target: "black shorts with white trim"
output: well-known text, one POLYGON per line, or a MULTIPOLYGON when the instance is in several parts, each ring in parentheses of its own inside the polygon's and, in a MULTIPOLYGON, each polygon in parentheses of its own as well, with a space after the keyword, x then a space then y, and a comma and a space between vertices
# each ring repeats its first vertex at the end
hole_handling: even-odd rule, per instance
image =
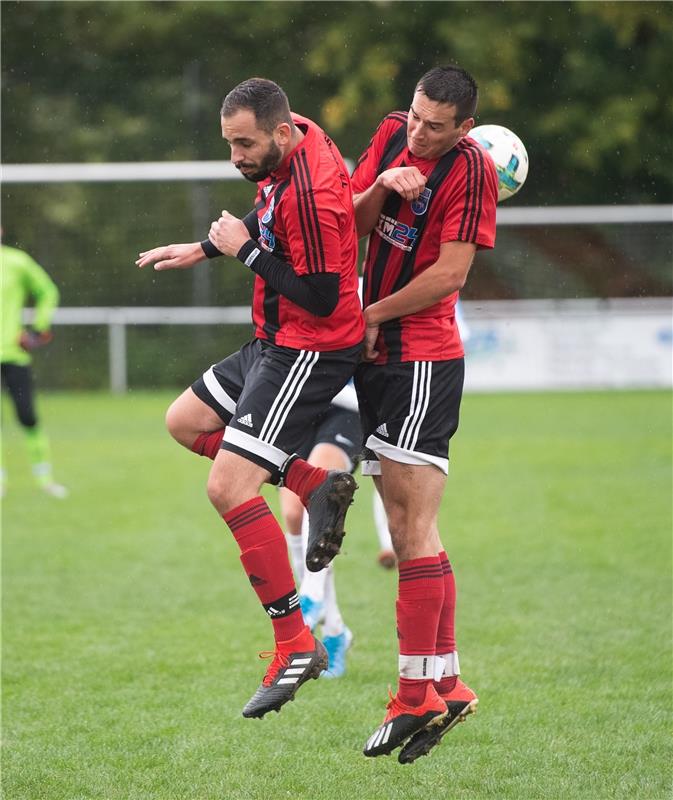
POLYGON ((464 358, 442 361, 425 361, 394 363, 381 365, 361 364, 356 372, 355 381, 366 448, 362 468, 363 474, 380 475, 377 456, 381 455, 398 462, 416 465, 432 464, 448 474, 449 440, 457 430, 464 377, 464 358))
POLYGON ((211 367, 191 386, 196 395, 217 412, 227 426, 222 446, 267 469, 276 481, 281 466, 314 432, 321 416, 327 409, 331 400, 351 377, 359 360, 361 345, 343 350, 322 352, 292 349, 255 339, 227 358, 211 367))

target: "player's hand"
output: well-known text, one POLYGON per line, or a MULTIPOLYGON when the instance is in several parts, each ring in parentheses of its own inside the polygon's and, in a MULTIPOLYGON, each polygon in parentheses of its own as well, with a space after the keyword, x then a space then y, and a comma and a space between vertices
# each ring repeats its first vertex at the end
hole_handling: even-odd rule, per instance
POLYGON ((223 253, 230 256, 236 256, 244 243, 250 239, 250 235, 246 227, 242 221, 224 209, 219 219, 211 224, 209 235, 210 241, 223 253))
POLYGON ((53 338, 53 334, 49 331, 37 332, 31 328, 27 328, 21 332, 19 339, 19 344, 25 351, 30 352, 51 342, 53 338))
POLYGON ((140 268, 153 264, 155 270, 160 271, 170 269, 184 269, 189 268, 206 257, 199 241, 194 243, 176 244, 158 247, 139 253, 139 258, 135 263, 140 268))
POLYGON ((412 201, 417 199, 425 187, 427 180, 425 176, 415 167, 397 167, 386 170, 379 175, 377 181, 381 186, 389 191, 395 191, 405 200, 412 201))
POLYGON ((375 347, 379 334, 379 325, 367 323, 365 330, 365 338, 363 344, 362 360, 368 362, 375 361, 379 354, 379 352, 375 347))

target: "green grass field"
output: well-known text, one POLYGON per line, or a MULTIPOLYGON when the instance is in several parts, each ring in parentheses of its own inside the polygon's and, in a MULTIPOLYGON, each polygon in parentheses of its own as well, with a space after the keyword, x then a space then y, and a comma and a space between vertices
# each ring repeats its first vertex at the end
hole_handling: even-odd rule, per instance
POLYGON ((330 800, 465 798, 533 799, 671 798, 671 398, 666 392, 466 396, 461 428, 452 446, 452 466, 440 527, 459 582, 458 635, 464 679, 480 694, 479 713, 450 734, 431 756, 404 767, 393 758, 364 759, 361 746, 383 716, 387 686, 396 681, 395 576, 376 566, 377 543, 370 518, 370 479, 362 479, 343 552, 336 561, 342 609, 356 637, 345 678, 310 682, 282 712, 259 721, 244 719, 239 712, 265 671, 256 653, 271 646, 270 628, 242 571, 233 538, 207 502, 204 487, 208 464, 174 445, 162 427, 169 394, 131 394, 120 399, 98 394, 58 394, 41 397, 42 416, 51 434, 59 478, 72 489, 66 502, 41 496, 32 486, 20 436, 10 414, 5 414, 4 449, 10 482, 3 509, 3 787, 6 800, 187 800, 236 798, 330 800))

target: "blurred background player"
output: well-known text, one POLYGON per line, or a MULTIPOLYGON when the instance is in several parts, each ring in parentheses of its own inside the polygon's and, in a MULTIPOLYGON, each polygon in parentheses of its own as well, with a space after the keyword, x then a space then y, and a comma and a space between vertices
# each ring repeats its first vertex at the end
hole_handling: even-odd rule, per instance
MULTIPOLYGON (((50 328, 52 317, 59 300, 58 289, 47 273, 30 255, 19 249, 0 244, 0 260, 2 276, 2 311, 0 353, 2 385, 10 393, 15 409, 17 418, 22 428, 34 478, 41 489, 51 496, 60 499, 67 496, 68 490, 53 479, 49 441, 36 416, 33 376, 31 367, 32 351, 50 342, 53 337, 50 328), (23 310, 31 301, 34 305, 34 319, 31 327, 24 327, 22 320, 23 310)), ((6 490, 6 476, 3 468, 1 475, 2 495, 6 490)))
MULTIPOLYGON (((300 606, 306 623, 313 631, 322 622, 322 640, 328 654, 329 663, 327 671, 322 673, 323 677, 340 677, 345 673, 346 655, 352 640, 352 633, 343 620, 337 601, 333 564, 318 572, 310 572, 304 568, 309 518, 299 497, 284 487, 280 491, 281 512, 286 526, 286 537, 299 589, 300 606)), ((325 469, 353 472, 356 468, 362 452, 362 432, 354 386, 350 381, 333 400, 328 410, 321 416, 313 433, 297 452, 311 464, 325 469)))

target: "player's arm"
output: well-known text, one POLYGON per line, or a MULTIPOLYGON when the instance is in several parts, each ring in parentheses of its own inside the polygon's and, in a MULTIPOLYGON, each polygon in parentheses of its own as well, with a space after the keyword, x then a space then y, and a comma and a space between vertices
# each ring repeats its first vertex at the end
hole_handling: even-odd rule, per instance
MULTIPOLYGON (((139 259, 134 263, 141 268, 153 264, 155 270, 160 271, 168 269, 189 269, 200 261, 217 257, 223 255, 224 251, 217 248, 209 238, 201 242, 195 242, 162 246, 143 252, 139 253, 139 259)), ((256 239, 259 235, 259 228, 256 210, 252 209, 242 221, 248 233, 248 237, 252 237, 256 239)))
POLYGON ((369 306, 364 311, 366 325, 365 360, 373 360, 377 354, 374 347, 378 334, 379 326, 385 322, 412 314, 434 305, 464 286, 478 246, 474 242, 452 241, 442 243, 437 261, 417 276, 401 289, 369 306))
POLYGON ((386 199, 391 192, 396 192, 406 201, 416 200, 425 186, 427 180, 416 167, 396 167, 381 172, 370 186, 362 192, 354 195, 354 206, 358 237, 367 236, 375 227, 386 199))
POLYGON ((26 253, 23 268, 23 278, 27 291, 32 297, 34 301, 34 313, 32 325, 21 333, 20 344, 22 348, 29 351, 48 343, 52 340, 53 336, 50 330, 53 316, 59 301, 59 290, 46 271, 26 253))
POLYGON ((224 210, 218 221, 211 226, 208 239, 222 252, 236 257, 257 274, 273 289, 308 312, 320 317, 330 316, 338 302, 341 241, 339 231, 339 215, 333 198, 325 193, 313 193, 310 201, 302 201, 300 210, 294 198, 284 202, 284 217, 289 249, 290 263, 266 251, 251 237, 243 222, 224 210), (304 202, 313 204, 308 212, 304 202))

